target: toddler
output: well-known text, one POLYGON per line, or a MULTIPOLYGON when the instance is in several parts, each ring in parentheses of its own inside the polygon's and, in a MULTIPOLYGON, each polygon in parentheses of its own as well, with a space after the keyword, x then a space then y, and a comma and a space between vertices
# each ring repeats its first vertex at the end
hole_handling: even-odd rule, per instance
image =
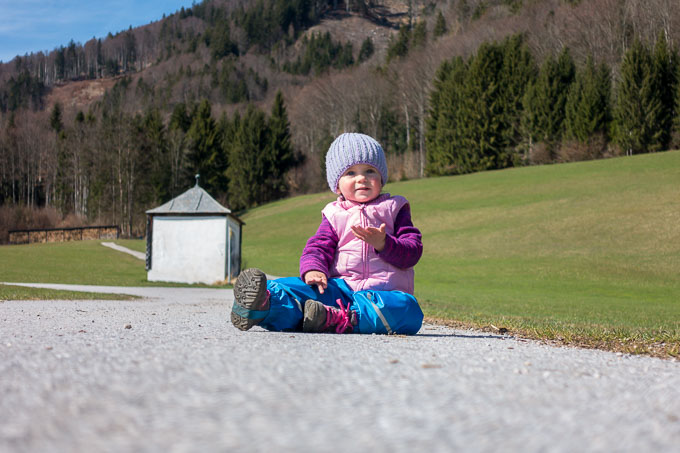
POLYGON ((234 288, 235 299, 231 315, 232 324, 243 331, 257 325, 273 331, 295 330, 308 332, 416 334, 422 325, 423 314, 414 295, 414 266, 422 255, 421 233, 412 225, 409 202, 403 197, 380 192, 388 177, 384 152, 379 143, 367 135, 356 133, 344 133, 337 137, 328 150, 326 157, 327 180, 331 190, 340 197, 322 210, 322 221, 316 233, 307 242, 300 260, 300 276, 269 280, 260 269, 246 269, 239 276, 234 288))

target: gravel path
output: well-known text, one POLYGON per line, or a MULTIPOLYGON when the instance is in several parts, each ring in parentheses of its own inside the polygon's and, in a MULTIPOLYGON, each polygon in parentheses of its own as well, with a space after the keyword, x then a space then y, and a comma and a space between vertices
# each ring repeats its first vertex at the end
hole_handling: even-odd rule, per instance
MULTIPOLYGON (((201 451, 310 452, 353 451, 390 452, 509 451, 540 452, 613 451, 680 451, 680 362, 569 348, 558 348, 508 337, 427 325, 414 337, 270 333, 256 327, 243 333, 228 324, 232 295, 230 290, 176 288, 125 288, 122 292, 150 297, 131 301, 0 301, 0 452, 101 451, 168 452, 201 451)), ((119 288, 67 286, 71 289, 118 293, 119 288)))
POLYGON ((121 252, 129 254, 140 260, 146 260, 146 254, 141 252, 135 251, 125 247, 119 245, 112 242, 101 242, 101 245, 121 252))

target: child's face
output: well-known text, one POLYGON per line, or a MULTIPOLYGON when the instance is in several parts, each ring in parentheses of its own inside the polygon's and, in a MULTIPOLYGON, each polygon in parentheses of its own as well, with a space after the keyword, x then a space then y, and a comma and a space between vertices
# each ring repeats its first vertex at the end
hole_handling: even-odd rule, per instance
POLYGON ((338 195, 342 195, 347 200, 363 203, 368 202, 376 198, 380 193, 382 185, 381 182, 381 176, 377 169, 370 165, 366 164, 356 164, 346 170, 339 180, 338 185, 338 195))

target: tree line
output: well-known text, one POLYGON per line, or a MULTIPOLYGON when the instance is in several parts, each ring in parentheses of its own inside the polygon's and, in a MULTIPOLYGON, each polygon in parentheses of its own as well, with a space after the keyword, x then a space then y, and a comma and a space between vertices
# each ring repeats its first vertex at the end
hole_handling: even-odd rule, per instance
POLYGON ((206 100, 194 105, 177 104, 166 124, 157 108, 132 115, 124 110, 121 103, 125 91, 129 89, 129 80, 123 79, 108 93, 98 108, 87 113, 78 112, 70 123, 64 121, 63 108, 57 103, 50 112, 48 122, 52 132, 46 143, 35 130, 16 127, 16 120, 12 120, 0 139, 3 157, 0 161, 0 205, 55 206, 61 213, 70 213, 95 221, 104 219, 121 225, 124 235, 142 233, 145 210, 169 200, 190 187, 196 174, 201 175, 201 185, 217 199, 236 211, 285 196, 288 192, 287 171, 302 160, 292 149, 287 111, 281 92, 277 93, 270 115, 251 105, 241 114, 213 116, 211 104, 206 100))
POLYGON ((605 63, 596 64, 590 56, 581 68, 577 68, 568 47, 555 56, 550 55, 540 65, 532 55, 522 35, 514 35, 502 41, 482 44, 475 54, 466 59, 455 57, 444 62, 437 72, 431 97, 426 136, 427 150, 427 171, 428 175, 459 174, 525 164, 588 159, 614 154, 633 154, 665 150, 678 145, 680 113, 676 107, 679 101, 678 80, 678 51, 668 46, 665 36, 660 35, 653 47, 635 40, 620 62, 620 80, 613 86, 611 70, 605 63))

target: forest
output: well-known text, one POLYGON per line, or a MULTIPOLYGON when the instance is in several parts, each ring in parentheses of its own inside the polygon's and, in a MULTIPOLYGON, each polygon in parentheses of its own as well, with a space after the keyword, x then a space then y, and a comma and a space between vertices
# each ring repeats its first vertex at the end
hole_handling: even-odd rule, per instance
POLYGON ((680 144, 680 95, 678 56, 680 13, 671 0, 459 0, 437 1, 206 0, 147 25, 81 43, 62 44, 50 52, 18 56, 0 67, 0 243, 11 229, 117 223, 126 236, 144 236, 145 210, 160 205, 189 188, 200 173, 200 185, 231 210, 239 212, 281 197, 324 190, 324 153, 332 139, 342 131, 360 131, 378 138, 387 152, 391 180, 459 174, 524 165, 547 164, 676 149, 680 144), (106 85, 102 95, 86 103, 66 94, 70 87, 106 85))

